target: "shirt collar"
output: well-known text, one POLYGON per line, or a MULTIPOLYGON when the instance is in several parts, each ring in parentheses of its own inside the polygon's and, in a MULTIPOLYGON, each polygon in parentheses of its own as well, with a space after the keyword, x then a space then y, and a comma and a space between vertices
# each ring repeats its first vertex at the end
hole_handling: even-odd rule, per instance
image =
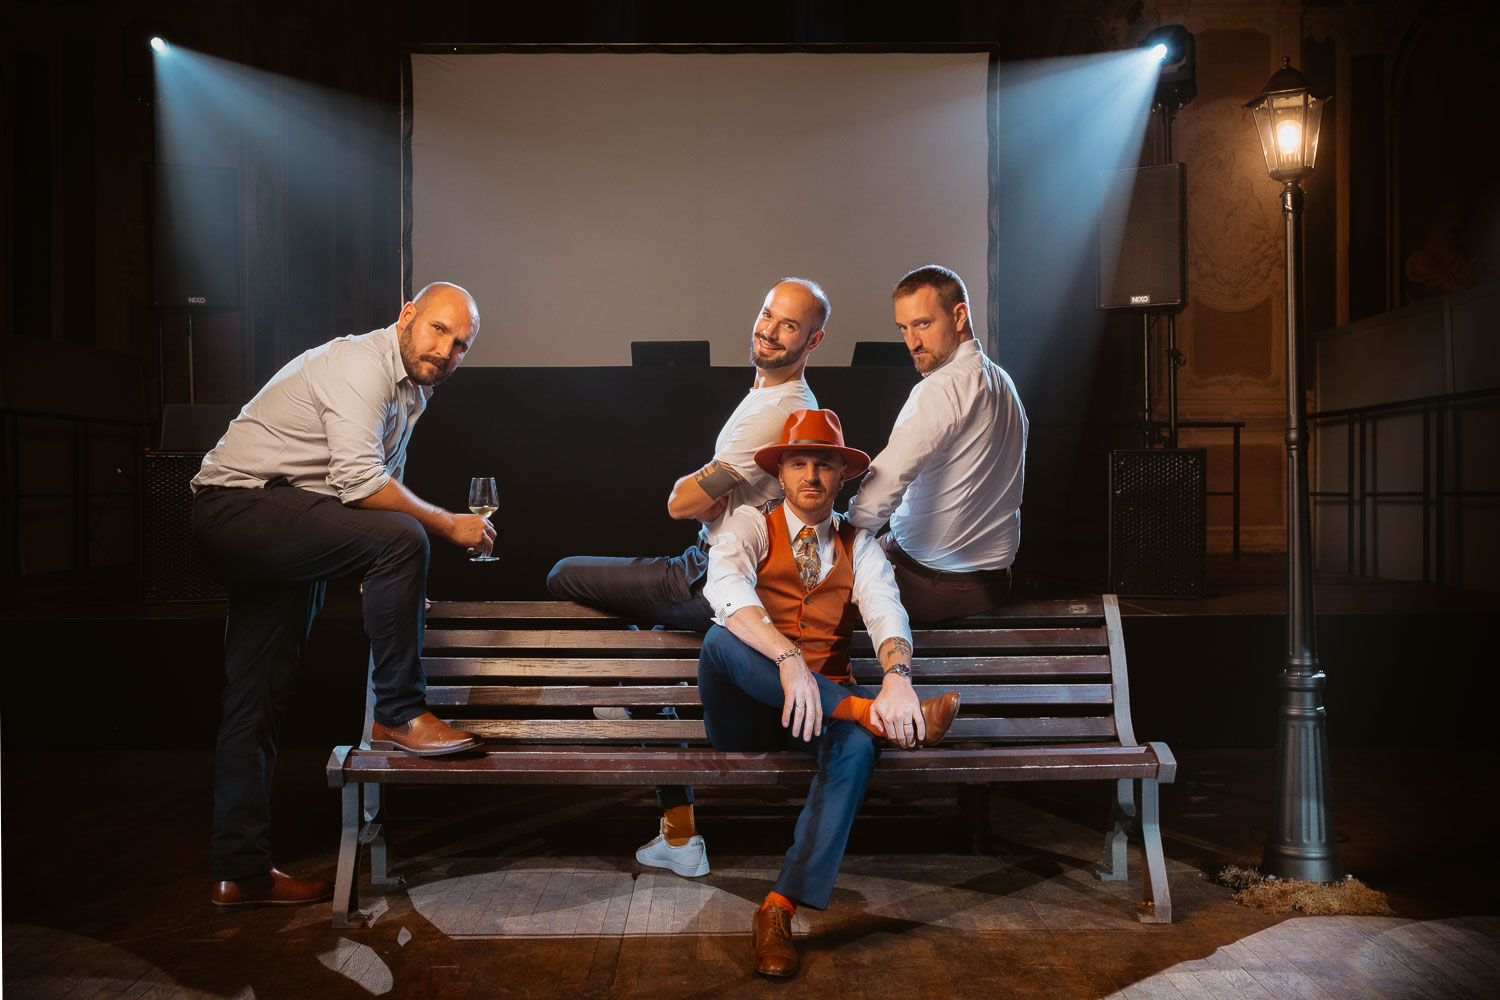
POLYGON ((982 353, 978 338, 972 336, 967 340, 959 343, 948 359, 936 368, 924 374, 925 379, 964 358, 971 357, 982 353))
MULTIPOLYGON (((806 525, 787 503, 783 502, 781 508, 785 518, 790 538, 795 539, 806 525)), ((820 523, 813 526, 816 531, 820 545, 826 545, 832 539, 834 514, 830 512, 829 516, 820 523)))

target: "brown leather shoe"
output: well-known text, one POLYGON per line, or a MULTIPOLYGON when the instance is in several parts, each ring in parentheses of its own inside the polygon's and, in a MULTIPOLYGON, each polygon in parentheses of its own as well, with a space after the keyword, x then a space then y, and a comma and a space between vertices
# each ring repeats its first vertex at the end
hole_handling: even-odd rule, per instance
POLYGON ((317 880, 299 880, 272 867, 266 874, 244 879, 218 881, 211 890, 211 905, 216 909, 225 911, 269 907, 297 906, 331 900, 334 892, 333 883, 317 880))
POLYGON ((416 756, 438 756, 473 749, 481 745, 482 739, 474 733, 449 726, 429 711, 397 726, 389 727, 372 721, 371 746, 376 749, 399 749, 416 756))
POLYGON ((798 965, 798 956, 791 938, 791 926, 792 914, 781 906, 765 905, 755 912, 753 920, 753 940, 756 972, 766 976, 789 977, 795 975, 798 965))
POLYGON ((961 696, 958 692, 949 692, 940 696, 922 701, 919 706, 925 723, 926 737, 915 745, 919 747, 934 746, 943 739, 957 715, 961 696))

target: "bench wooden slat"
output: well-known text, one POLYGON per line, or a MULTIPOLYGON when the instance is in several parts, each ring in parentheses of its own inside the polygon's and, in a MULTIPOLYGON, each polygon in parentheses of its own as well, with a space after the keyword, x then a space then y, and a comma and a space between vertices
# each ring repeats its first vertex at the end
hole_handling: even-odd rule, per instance
MULTIPOLYGON (((695 655, 676 658, 637 658, 623 659, 568 657, 533 658, 424 656, 423 660, 428 678, 468 678, 492 680, 544 680, 697 681, 697 659, 695 655)), ((1110 659, 1104 654, 1063 654, 1052 656, 960 657, 918 657, 912 661, 914 678, 973 680, 984 678, 1110 676, 1110 659)), ((861 683, 878 683, 882 672, 877 660, 858 657, 851 662, 854 674, 861 683)))
MULTIPOLYGON (((696 706, 700 704, 696 685, 592 686, 568 685, 537 686, 530 685, 432 685, 425 692, 428 706, 492 706, 542 707, 637 706, 696 706)), ((930 698, 951 690, 960 693, 965 708, 987 705, 1110 705, 1113 686, 1105 684, 913 685, 919 698, 930 698)))
MULTIPOLYGON (((629 622, 625 617, 564 601, 450 601, 434 600, 427 620, 448 620, 472 622, 505 622, 511 627, 541 626, 568 627, 618 628, 629 622)), ((991 612, 954 623, 953 627, 970 628, 1017 627, 1023 624, 1063 623, 1095 625, 1102 623, 1103 603, 1099 595, 1081 595, 1073 598, 1014 601, 991 612)))
MULTIPOLYGON (((623 720, 569 719, 563 720, 507 719, 447 720, 491 741, 546 743, 703 743, 707 738, 702 720, 643 718, 623 720)), ((946 740, 956 742, 971 740, 1015 742, 1044 740, 1077 741, 1104 739, 1115 735, 1113 719, 1107 716, 1052 717, 1042 718, 995 718, 962 716, 953 722, 946 740)))
MULTIPOLYGON (((544 653, 612 651, 617 655, 646 655, 677 651, 697 653, 703 639, 698 633, 648 630, 522 629, 434 629, 425 633, 424 650, 453 649, 533 650, 544 653)), ((1105 628, 1092 628, 918 630, 913 637, 917 657, 939 650, 951 652, 964 649, 1002 655, 1011 650, 1091 651, 1109 648, 1105 628)), ((873 652, 868 633, 856 632, 850 648, 855 652, 873 652)))
MULTIPOLYGON (((340 767, 329 761, 329 783, 362 782, 441 784, 493 783, 628 786, 659 784, 740 785, 807 784, 816 772, 816 761, 805 755, 786 751, 761 754, 720 753, 709 749, 602 747, 580 748, 518 747, 444 758, 416 758, 394 751, 352 750, 340 767)), ((1022 746, 902 751, 891 749, 883 753, 872 780, 878 784, 919 784, 964 781, 1018 781, 1087 778, 1109 779, 1155 777, 1159 761, 1150 747, 1022 746)))

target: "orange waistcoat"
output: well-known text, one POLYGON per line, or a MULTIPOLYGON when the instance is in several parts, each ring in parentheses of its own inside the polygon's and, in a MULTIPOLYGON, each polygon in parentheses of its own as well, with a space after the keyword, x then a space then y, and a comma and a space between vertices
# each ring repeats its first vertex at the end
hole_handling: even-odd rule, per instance
POLYGON ((835 547, 837 556, 834 566, 811 592, 804 591, 793 553, 786 516, 778 507, 765 514, 769 538, 768 551, 758 567, 756 590, 771 622, 784 636, 801 647, 808 668, 838 682, 851 678, 848 648, 859 619, 858 609, 851 601, 853 579, 852 546, 855 530, 849 522, 836 518, 835 547))

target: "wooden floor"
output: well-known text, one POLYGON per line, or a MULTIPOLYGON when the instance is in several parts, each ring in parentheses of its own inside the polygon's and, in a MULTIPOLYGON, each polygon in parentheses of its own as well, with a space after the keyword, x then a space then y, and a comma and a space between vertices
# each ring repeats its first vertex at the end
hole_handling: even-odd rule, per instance
MULTIPOLYGON (((1093 874, 1105 809, 1102 786, 1042 785, 999 788, 992 811, 995 838, 977 855, 950 803, 919 789, 891 789, 872 796, 861 815, 829 910, 799 912, 794 928, 804 955, 802 973, 790 983, 764 982, 750 970, 749 915, 773 882, 798 803, 771 790, 704 793, 699 809, 714 872, 694 881, 635 865, 632 849, 654 832, 653 805, 641 792, 550 789, 413 789, 397 799, 396 853, 408 882, 364 897, 376 918, 367 930, 334 932, 327 907, 220 915, 207 907, 206 847, 210 762, 206 754, 4 755, 4 997, 256 998, 429 997, 913 997, 1342 998, 1500 997, 1500 908, 1489 836, 1495 828, 1494 754, 1462 762, 1457 753, 1367 750, 1334 754, 1335 818, 1345 868, 1390 895, 1396 917, 1279 917, 1240 908, 1210 877, 1224 863, 1254 861, 1264 834, 1270 762, 1261 751, 1184 751, 1181 781, 1164 790, 1164 823, 1176 922, 1166 926, 1137 923, 1138 869, 1129 883, 1102 883, 1093 874)), ((331 877, 337 821, 334 794, 322 786, 319 754, 283 754, 277 792, 278 862, 295 873, 331 877)))

